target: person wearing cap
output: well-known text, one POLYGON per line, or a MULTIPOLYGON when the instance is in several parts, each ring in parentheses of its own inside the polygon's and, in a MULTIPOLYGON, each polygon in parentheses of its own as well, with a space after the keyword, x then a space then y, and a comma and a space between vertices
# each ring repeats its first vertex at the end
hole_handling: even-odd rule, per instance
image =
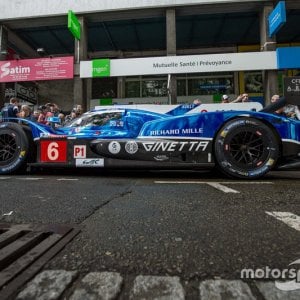
POLYGON ((201 100, 197 98, 198 99, 194 99, 193 102, 194 105, 198 105, 202 104, 202 101, 201 100))
POLYGON ((229 103, 229 99, 228 95, 225 94, 223 95, 222 96, 221 102, 224 103, 229 103))

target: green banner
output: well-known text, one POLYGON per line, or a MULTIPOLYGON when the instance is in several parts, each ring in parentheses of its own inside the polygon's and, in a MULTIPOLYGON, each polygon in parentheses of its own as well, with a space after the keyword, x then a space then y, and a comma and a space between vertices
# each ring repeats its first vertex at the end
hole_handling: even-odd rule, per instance
POLYGON ((220 103, 222 100, 222 95, 220 94, 214 94, 213 97, 213 103, 220 103))
POLYGON ((110 59, 97 59, 92 61, 92 77, 109 77, 110 75, 110 59))
POLYGON ((80 22, 79 21, 74 13, 70 10, 68 12, 68 28, 73 35, 77 40, 80 40, 81 30, 80 22))
POLYGON ((112 105, 113 101, 112 103, 112 98, 103 98, 99 99, 99 104, 102 105, 112 105))

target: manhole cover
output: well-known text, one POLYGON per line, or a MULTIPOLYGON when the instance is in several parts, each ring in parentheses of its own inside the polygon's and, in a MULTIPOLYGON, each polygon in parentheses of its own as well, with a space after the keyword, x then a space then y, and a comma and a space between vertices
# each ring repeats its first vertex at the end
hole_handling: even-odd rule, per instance
POLYGON ((69 242, 79 233, 80 229, 73 226, 52 224, 50 225, 45 225, 27 224, 23 225, 1 224, 0 222, 0 299, 8 299, 43 267, 43 265, 53 257, 69 242))

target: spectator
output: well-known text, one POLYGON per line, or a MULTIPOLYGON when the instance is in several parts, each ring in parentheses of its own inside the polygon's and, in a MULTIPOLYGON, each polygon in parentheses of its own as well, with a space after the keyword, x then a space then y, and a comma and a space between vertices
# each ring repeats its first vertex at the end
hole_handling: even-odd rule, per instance
POLYGON ((32 116, 34 119, 36 123, 38 120, 38 118, 41 112, 38 110, 34 110, 32 116))
MULTIPOLYGON (((277 114, 283 115, 290 118, 294 118, 300 120, 300 111, 298 107, 299 106, 288 104, 287 105, 275 111, 276 115, 277 114)), ((280 98, 280 96, 275 94, 271 98, 271 103, 273 103, 277 102, 280 98)))
POLYGON ((10 99, 10 103, 2 109, 2 116, 3 120, 8 121, 16 122, 18 121, 10 118, 18 118, 19 116, 19 101, 18 99, 13 97, 13 98, 10 99))
POLYGON ((241 103, 245 102, 249 102, 249 95, 246 93, 240 95, 234 100, 230 102, 232 103, 234 103, 243 102, 241 103))
POLYGON ((50 117, 53 117, 54 115, 54 104, 50 103, 48 103, 45 105, 47 108, 46 119, 50 117))
POLYGON ((198 99, 193 100, 193 104, 195 105, 199 105, 203 103, 202 102, 201 100, 197 98, 198 99))
POLYGON ((229 100, 229 96, 225 94, 223 95, 222 96, 221 102, 224 103, 229 103, 230 101, 229 100))
POLYGON ((77 117, 78 117, 83 113, 82 106, 80 105, 75 105, 73 109, 74 110, 77 117))
POLYGON ((292 118, 299 120, 300 120, 300 111, 297 105, 296 105, 289 104, 284 107, 284 112, 287 117, 292 118))
POLYGON ((63 126, 65 122, 65 115, 63 113, 59 113, 58 116, 59 120, 60 118, 60 122, 59 126, 63 126))
MULTIPOLYGON (((272 96, 271 99, 271 103, 276 103, 280 98, 280 96, 276 94, 272 96)), ((285 115, 284 112, 284 107, 281 108, 275 111, 276 114, 285 115)))
POLYGON ((20 112, 19 117, 27 120, 35 122, 36 120, 32 113, 32 112, 31 108, 27 105, 22 105, 20 112))
POLYGON ((76 118, 76 112, 73 108, 71 112, 71 113, 65 117, 65 124, 69 124, 68 123, 76 118))
POLYGON ((37 122, 43 124, 47 125, 48 124, 47 119, 47 114, 49 110, 47 106, 43 105, 42 104, 39 108, 40 112, 40 114, 39 114, 37 122))

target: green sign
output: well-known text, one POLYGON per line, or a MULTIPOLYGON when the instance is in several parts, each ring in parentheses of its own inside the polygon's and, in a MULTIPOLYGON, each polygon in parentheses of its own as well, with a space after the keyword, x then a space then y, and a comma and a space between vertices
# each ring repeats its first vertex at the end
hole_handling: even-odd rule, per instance
POLYGON ((112 105, 113 101, 112 103, 112 98, 103 98, 99 99, 99 104, 102 105, 112 105))
POLYGON ((75 14, 70 10, 68 12, 68 28, 73 35, 77 40, 80 40, 81 30, 80 22, 79 21, 75 14))
POLYGON ((110 75, 110 59, 97 59, 92 61, 92 77, 109 77, 110 75))

